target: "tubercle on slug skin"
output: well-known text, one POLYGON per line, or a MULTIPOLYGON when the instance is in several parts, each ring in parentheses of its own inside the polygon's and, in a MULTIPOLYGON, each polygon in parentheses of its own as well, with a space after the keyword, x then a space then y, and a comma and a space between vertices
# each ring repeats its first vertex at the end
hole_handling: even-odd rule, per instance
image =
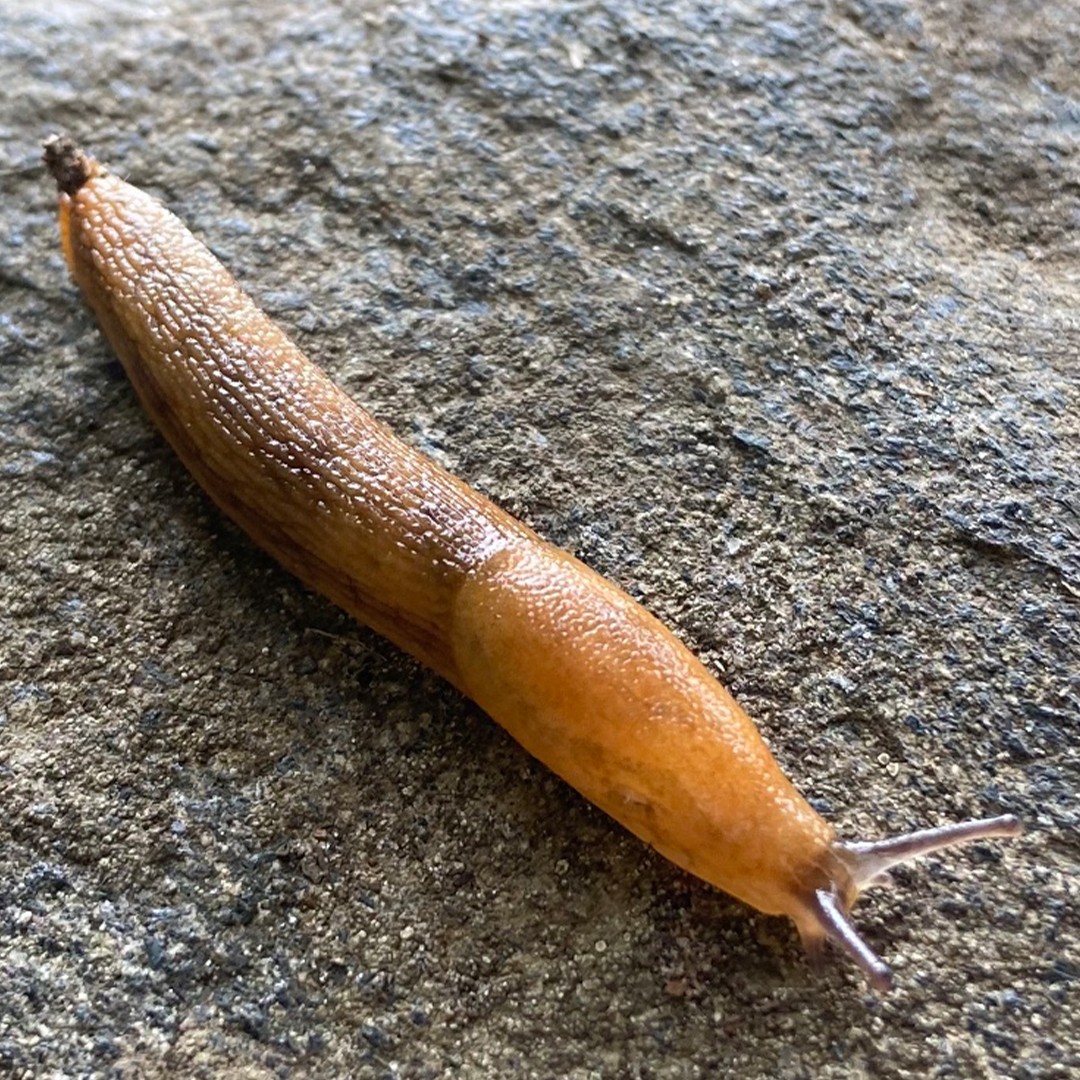
POLYGON ((713 676, 663 625, 623 592, 399 440, 330 381, 246 295, 211 253, 155 199, 113 176, 64 137, 53 137, 45 146, 45 162, 59 186, 61 242, 70 271, 131 379, 142 404, 212 500, 292 573, 446 677, 504 726, 522 745, 606 812, 681 867, 767 913, 790 916, 811 951, 830 940, 856 961, 876 988, 887 988, 890 972, 859 937, 846 915, 862 889, 880 879, 889 864, 956 842, 1018 833, 1020 823, 1008 816, 933 830, 874 844, 844 844, 783 775, 750 719, 713 676))

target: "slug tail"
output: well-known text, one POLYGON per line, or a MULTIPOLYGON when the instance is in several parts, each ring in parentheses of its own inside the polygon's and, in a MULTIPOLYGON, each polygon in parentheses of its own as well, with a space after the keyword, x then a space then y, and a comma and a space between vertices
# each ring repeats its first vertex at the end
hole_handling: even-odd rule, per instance
POLYGON ((1005 816, 969 821, 871 842, 833 841, 823 868, 827 884, 808 891, 794 917, 805 947, 812 958, 820 957, 827 942, 840 949, 861 969, 874 989, 884 992, 892 987, 892 974, 888 966, 859 935, 849 917, 852 906, 865 889, 889 880, 889 868, 943 848, 983 839, 1014 837, 1024 830, 1016 816, 1005 816))
POLYGON ((89 179, 102 173, 102 168, 98 162, 86 153, 69 136, 56 134, 49 137, 43 144, 43 160, 48 170, 55 180, 60 192, 69 196, 74 195, 89 179))

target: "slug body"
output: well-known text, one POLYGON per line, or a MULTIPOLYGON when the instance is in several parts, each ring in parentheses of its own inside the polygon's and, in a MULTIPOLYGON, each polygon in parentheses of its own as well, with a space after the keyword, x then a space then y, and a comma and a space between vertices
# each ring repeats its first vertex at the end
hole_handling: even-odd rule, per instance
POLYGON ((971 823, 875 845, 844 845, 783 775, 748 716, 687 648, 629 596, 401 441, 331 382, 250 299, 206 247, 152 197, 111 175, 62 138, 46 144, 46 161, 60 185, 60 234, 67 264, 149 413, 196 479, 221 509, 293 574, 447 678, 565 780, 673 862, 766 913, 789 915, 811 947, 830 938, 856 958, 877 986, 886 986, 889 972, 859 939, 845 917, 858 892, 894 860, 964 838, 1015 833, 1014 819, 971 823))

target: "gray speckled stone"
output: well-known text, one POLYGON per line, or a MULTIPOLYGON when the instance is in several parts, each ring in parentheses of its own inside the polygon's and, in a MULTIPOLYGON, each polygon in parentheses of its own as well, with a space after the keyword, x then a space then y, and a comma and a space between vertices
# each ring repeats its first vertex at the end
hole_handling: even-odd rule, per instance
POLYGON ((742 1078, 1063 1077, 1077 1070, 1077 722, 1080 715, 1080 323, 1080 23, 1074 3, 732 2, 319 4, 175 2, 166 15, 134 3, 8 3, 0 17, 0 208, 4 240, 0 303, 0 1071, 25 1076, 742 1078), (179 212, 317 360, 401 434, 644 600, 690 642, 758 717, 783 766, 846 835, 868 836, 975 814, 1017 811, 1033 828, 1019 843, 979 846, 905 871, 857 910, 865 935, 896 964, 899 991, 880 1001, 840 962, 810 971, 787 924, 758 916, 670 867, 563 786, 453 691, 287 578, 212 510, 150 427, 64 272, 37 144, 63 128, 179 212))

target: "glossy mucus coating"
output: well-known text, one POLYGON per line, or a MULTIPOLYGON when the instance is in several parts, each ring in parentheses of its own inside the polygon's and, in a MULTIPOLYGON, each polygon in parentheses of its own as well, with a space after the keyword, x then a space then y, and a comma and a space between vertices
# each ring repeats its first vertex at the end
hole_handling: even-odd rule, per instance
POLYGON ((810 947, 828 938, 852 954, 877 986, 887 986, 888 973, 845 920, 855 896, 890 862, 961 839, 1015 833, 1015 821, 1000 819, 921 834, 898 855, 900 840, 884 856, 875 845, 844 845, 782 773, 747 714, 680 641, 628 595, 395 437, 324 375, 248 297, 210 251, 155 199, 105 171, 64 138, 46 144, 46 161, 60 186, 60 233, 68 266, 129 376, 143 405, 195 477, 219 507, 297 577, 446 677, 479 704, 527 749, 596 804, 678 865, 764 911, 793 917, 810 947))
POLYGON ((561 550, 541 543, 501 550, 461 586, 455 618, 456 655, 469 694, 534 754, 591 800, 678 865, 767 912, 796 915, 806 894, 828 882, 833 832, 781 772, 751 721, 733 698, 674 635, 621 590, 561 550))
POLYGON ((157 200, 114 176, 101 172, 61 200, 68 263, 149 413, 202 487, 227 514, 296 576, 460 686, 533 753, 604 809, 685 868, 771 912, 786 911, 791 887, 761 871, 766 850, 798 851, 794 876, 800 881, 833 834, 780 772, 751 721, 719 683, 673 635, 621 590, 534 533, 430 460, 410 448, 330 381, 249 298, 205 246, 157 200))

